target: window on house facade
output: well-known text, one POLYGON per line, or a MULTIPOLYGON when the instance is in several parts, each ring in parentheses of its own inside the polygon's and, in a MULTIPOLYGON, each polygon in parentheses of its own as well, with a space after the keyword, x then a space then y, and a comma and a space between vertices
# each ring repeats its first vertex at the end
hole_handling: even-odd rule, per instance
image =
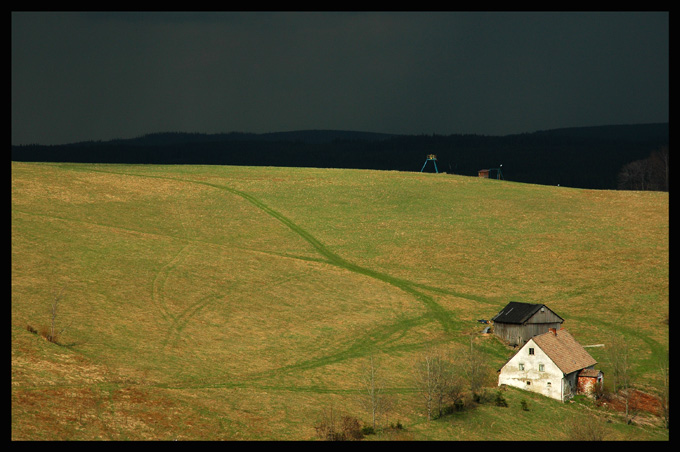
POLYGON ((534 348, 529 348, 529 355, 534 355, 534 348))
POLYGON ((544 364, 539 364, 539 371, 542 372, 544 371, 544 364))
POLYGON ((524 370, 524 365, 523 363, 519 363, 519 370, 522 371, 524 370))

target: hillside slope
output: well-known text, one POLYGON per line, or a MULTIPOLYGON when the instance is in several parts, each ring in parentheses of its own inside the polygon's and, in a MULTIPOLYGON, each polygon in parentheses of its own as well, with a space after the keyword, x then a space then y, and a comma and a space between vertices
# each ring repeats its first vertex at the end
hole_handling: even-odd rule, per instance
MULTIPOLYGON (((434 345, 453 352, 470 347, 470 336, 491 369, 500 366, 513 352, 494 338, 478 336, 478 318, 491 318, 508 300, 545 303, 566 320, 564 326, 583 344, 610 343, 614 336, 625 336, 635 353, 635 369, 645 385, 659 386, 657 362, 668 350, 668 193, 599 191, 540 186, 460 176, 382 171, 296 168, 12 163, 12 439, 314 439, 314 421, 329 407, 369 420, 359 402, 362 372, 371 355, 380 359, 386 386, 396 401, 388 419, 407 425, 406 439, 505 439, 514 418, 542 419, 540 431, 521 429, 521 439, 566 439, 559 425, 582 409, 523 394, 508 395, 515 403, 505 412, 486 405, 456 420, 428 422, 413 386, 411 370, 420 353, 434 345), (62 292, 57 324, 67 327, 57 346, 26 330, 50 325, 50 303, 62 292), (528 398, 535 408, 527 414, 519 409, 519 399, 528 398), (492 423, 508 426, 490 430, 492 423)), ((668 431, 615 424, 607 426, 612 439, 668 439, 668 431)), ((607 373, 603 349, 591 351, 607 373)))

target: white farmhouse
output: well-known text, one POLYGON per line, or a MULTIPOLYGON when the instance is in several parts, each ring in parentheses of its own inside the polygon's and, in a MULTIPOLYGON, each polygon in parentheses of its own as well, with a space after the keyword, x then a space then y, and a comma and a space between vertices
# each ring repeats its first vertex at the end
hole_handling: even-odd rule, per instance
MULTIPOLYGON (((551 328, 549 332, 535 336, 527 341, 514 356, 509 359, 500 371, 498 385, 507 385, 534 392, 562 401, 568 400, 576 393, 579 386, 579 375, 585 369, 590 370, 583 375, 590 375, 597 363, 583 347, 565 330, 551 328)), ((602 380, 602 373, 596 370, 599 384, 602 380)))

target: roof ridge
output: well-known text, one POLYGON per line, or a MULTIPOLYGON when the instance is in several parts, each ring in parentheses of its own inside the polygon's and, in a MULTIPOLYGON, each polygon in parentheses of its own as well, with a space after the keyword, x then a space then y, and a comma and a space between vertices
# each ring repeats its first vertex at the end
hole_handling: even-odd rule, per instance
POLYGON ((514 301, 510 301, 502 308, 500 312, 490 319, 496 322, 520 324, 525 322, 535 314, 542 308, 545 308, 562 321, 565 320, 543 303, 530 303, 514 301))

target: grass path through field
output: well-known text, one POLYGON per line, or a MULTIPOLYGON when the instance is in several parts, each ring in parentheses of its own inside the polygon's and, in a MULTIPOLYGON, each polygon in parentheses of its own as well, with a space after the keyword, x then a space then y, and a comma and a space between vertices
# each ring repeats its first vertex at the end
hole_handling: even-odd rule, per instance
POLYGON ((173 258, 159 270, 152 283, 152 301, 156 308, 160 313, 163 319, 168 322, 171 322, 175 320, 175 316, 170 312, 165 301, 165 283, 170 273, 175 267, 182 260, 182 256, 185 251, 191 244, 186 243, 173 258))
POLYGON ((420 301, 428 308, 434 317, 438 321, 445 332, 450 333, 456 329, 454 320, 451 313, 435 302, 433 298, 422 291, 416 289, 417 285, 409 281, 394 277, 350 262, 330 250, 310 233, 279 212, 273 209, 252 195, 230 187, 207 182, 184 179, 167 178, 169 179, 200 184, 223 190, 235 195, 239 196, 277 220, 286 226, 307 242, 332 265, 356 273, 361 274, 397 287, 420 301))
MULTIPOLYGON (((308 243, 320 254, 323 262, 354 273, 359 274, 396 287, 422 303, 427 308, 428 313, 413 319, 400 319, 395 323, 369 332, 362 337, 356 338, 334 353, 300 362, 259 375, 252 375, 251 378, 270 377, 272 373, 277 375, 320 367, 355 357, 365 356, 378 346, 395 351, 403 346, 391 347, 389 343, 403 336, 414 326, 434 321, 438 322, 448 337, 455 338, 454 332, 458 330, 460 324, 453 313, 440 305, 427 291, 496 304, 483 298, 441 289, 395 277, 351 262, 332 251, 312 234, 281 213, 269 206, 253 195, 228 186, 210 182, 164 176, 90 169, 96 171, 128 176, 155 178, 180 182, 198 184, 222 191, 240 197, 282 224, 308 243)), ((163 317, 170 325, 162 345, 164 350, 169 343, 176 343, 181 332, 194 314, 218 300, 218 295, 204 297, 177 314, 170 312, 164 301, 164 284, 169 272, 176 266, 191 243, 186 226, 182 223, 187 243, 159 272, 153 283, 153 298, 163 317)))

